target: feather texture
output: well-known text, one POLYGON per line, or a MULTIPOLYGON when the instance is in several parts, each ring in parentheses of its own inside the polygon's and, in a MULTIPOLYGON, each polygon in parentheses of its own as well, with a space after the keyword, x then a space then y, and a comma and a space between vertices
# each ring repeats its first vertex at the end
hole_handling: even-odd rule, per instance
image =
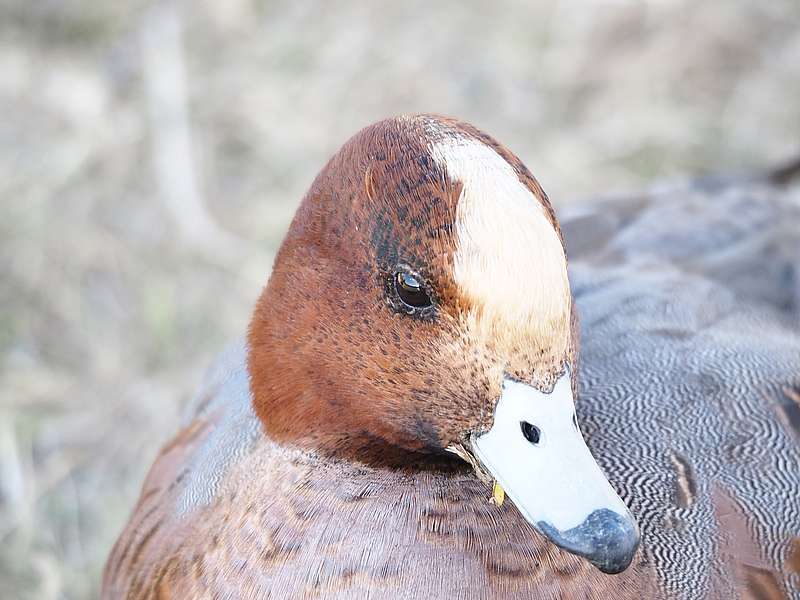
POLYGON ((592 452, 641 523, 642 549, 628 572, 607 576, 541 538, 510 503, 490 504, 491 486, 457 463, 418 463, 409 468, 385 468, 329 459, 277 445, 263 435, 251 403, 244 343, 230 348, 210 374, 182 432, 164 448, 148 476, 134 514, 110 556, 103 581, 105 598, 604 598, 800 598, 800 402, 800 204, 797 193, 765 184, 679 188, 576 208, 561 220, 572 266, 570 276, 582 326, 579 420, 592 452))

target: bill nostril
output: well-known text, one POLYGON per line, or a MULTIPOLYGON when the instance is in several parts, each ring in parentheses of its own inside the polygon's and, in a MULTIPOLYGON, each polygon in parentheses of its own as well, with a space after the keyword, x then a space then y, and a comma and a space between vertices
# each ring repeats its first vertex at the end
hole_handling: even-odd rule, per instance
POLYGON ((525 437, 527 441, 536 446, 539 442, 541 437, 541 432, 538 427, 526 421, 521 421, 520 424, 523 436, 525 437))

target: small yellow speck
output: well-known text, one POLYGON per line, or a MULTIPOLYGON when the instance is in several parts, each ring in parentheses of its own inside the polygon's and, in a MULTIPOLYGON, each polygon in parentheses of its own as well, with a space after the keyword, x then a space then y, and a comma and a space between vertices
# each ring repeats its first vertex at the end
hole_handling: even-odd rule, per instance
POLYGON ((505 493, 503 489, 497 481, 494 482, 492 497, 491 501, 498 506, 500 506, 503 504, 505 497, 505 493))

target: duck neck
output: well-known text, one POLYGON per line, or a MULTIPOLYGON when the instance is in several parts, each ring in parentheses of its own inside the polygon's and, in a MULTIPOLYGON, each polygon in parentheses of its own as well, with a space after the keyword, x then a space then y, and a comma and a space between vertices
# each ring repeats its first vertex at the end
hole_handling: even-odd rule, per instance
POLYGON ((324 270, 324 257, 298 259, 296 255, 307 251, 294 245, 293 238, 288 238, 276 260, 274 271, 256 306, 249 328, 247 366, 254 410, 268 436, 276 442, 315 452, 319 454, 378 466, 401 467, 405 465, 451 463, 432 425, 406 410, 396 394, 388 392, 376 383, 387 376, 378 374, 362 359, 367 352, 352 340, 344 341, 335 333, 340 330, 351 331, 355 325, 338 323, 345 317, 316 290, 306 298, 296 298, 312 282, 319 280, 318 268, 324 270), (284 268, 284 264, 295 264, 293 269, 284 268), (335 323, 340 327, 331 331, 331 323, 335 323))

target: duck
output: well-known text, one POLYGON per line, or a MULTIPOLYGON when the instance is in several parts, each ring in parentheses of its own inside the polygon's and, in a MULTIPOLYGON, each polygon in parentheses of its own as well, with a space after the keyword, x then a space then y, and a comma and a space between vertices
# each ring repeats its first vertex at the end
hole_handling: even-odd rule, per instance
POLYGON ((203 380, 181 429, 158 453, 130 518, 108 557, 102 580, 103 598, 604 598, 800 598, 800 252, 800 201, 768 182, 753 182, 741 193, 718 188, 655 192, 582 206, 558 220, 547 194, 520 159, 488 134, 458 119, 424 114, 385 119, 358 132, 325 164, 298 208, 252 314, 246 337, 225 350, 203 380))

